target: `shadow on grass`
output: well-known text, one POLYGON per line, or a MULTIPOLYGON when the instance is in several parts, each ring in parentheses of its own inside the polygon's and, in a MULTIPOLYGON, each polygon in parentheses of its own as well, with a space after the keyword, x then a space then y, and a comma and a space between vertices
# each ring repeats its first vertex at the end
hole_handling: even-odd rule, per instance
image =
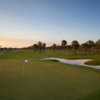
POLYGON ((57 60, 53 59, 49 59, 47 60, 42 60, 40 61, 51 62, 60 62, 57 60))
POLYGON ((91 93, 77 100, 100 100, 100 90, 98 90, 96 91, 91 93))
POLYGON ((88 65, 92 65, 99 66, 100 64, 100 60, 94 60, 90 61, 84 63, 88 65))
POLYGON ((16 100, 10 97, 0 96, 0 100, 16 100))
POLYGON ((49 61, 56 62, 60 62, 57 60, 47 60, 49 61))

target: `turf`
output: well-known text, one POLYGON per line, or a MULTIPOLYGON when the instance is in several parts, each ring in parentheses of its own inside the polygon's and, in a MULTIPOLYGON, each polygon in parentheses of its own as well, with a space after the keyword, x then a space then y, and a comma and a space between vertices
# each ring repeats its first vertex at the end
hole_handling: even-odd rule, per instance
POLYGON ((98 90, 85 96, 79 99, 80 100, 100 100, 100 90, 98 90))
MULTIPOLYGON (((66 58, 67 54, 70 55, 68 58, 71 59, 79 56, 76 55, 74 56, 68 53, 68 51, 62 51, 64 52, 58 51, 54 53, 51 51, 46 52, 42 53, 34 53, 34 51, 28 50, 20 50, 18 51, 8 51, 2 52, 2 54, 0 56, 1 60, 0 61, 0 100, 99 100, 100 98, 100 70, 78 66, 74 65, 62 64, 56 61, 43 61, 37 60, 37 58, 48 57, 62 57, 66 58), (28 59, 29 62, 27 63, 23 63, 24 58, 25 59, 28 59), (24 76, 23 73, 23 65, 24 67, 24 76), (62 55, 62 53, 66 53, 66 55, 62 55), (60 53, 59 55, 57 54, 60 53)), ((91 55, 87 57, 87 58, 91 56, 92 57, 91 55)), ((82 57, 84 58, 84 54, 82 57)))
POLYGON ((54 52, 51 50, 46 50, 45 52, 39 53, 39 51, 35 52, 32 50, 14 50, 12 51, 3 51, 0 56, 0 58, 1 60, 8 59, 6 60, 11 59, 26 59, 24 58, 29 59, 35 59, 49 57, 55 57, 69 59, 93 59, 93 61, 90 61, 85 64, 94 65, 100 65, 100 55, 96 54, 95 55, 91 53, 90 55, 88 52, 86 56, 85 57, 84 52, 77 52, 77 54, 76 56, 73 52, 66 50, 56 50, 56 52, 54 52))

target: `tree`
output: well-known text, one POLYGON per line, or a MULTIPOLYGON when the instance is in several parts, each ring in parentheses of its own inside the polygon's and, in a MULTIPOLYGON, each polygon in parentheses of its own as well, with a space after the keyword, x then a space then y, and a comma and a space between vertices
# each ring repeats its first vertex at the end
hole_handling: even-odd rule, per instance
POLYGON ((89 53, 92 52, 94 53, 94 49, 95 45, 94 41, 90 40, 88 41, 87 42, 89 50, 89 53))
POLYGON ((52 46, 54 53, 56 49, 56 44, 53 44, 52 46))
POLYGON ((66 47, 67 43, 67 41, 66 40, 62 40, 61 43, 62 48, 64 49, 66 47))
POLYGON ((85 56, 87 51, 88 45, 87 43, 86 43, 84 43, 81 45, 85 52, 85 56))
POLYGON ((72 47, 75 51, 75 55, 76 54, 76 50, 79 48, 79 44, 78 41, 74 40, 73 42, 72 40, 72 47))
POLYGON ((41 54, 42 46, 42 42, 39 41, 38 43, 38 47, 41 54))
POLYGON ((97 42, 96 40, 95 47, 97 51, 97 53, 99 53, 100 47, 100 38, 97 42))
POLYGON ((45 52, 46 45, 44 42, 42 45, 42 48, 45 52))
POLYGON ((95 45, 94 41, 91 40, 87 41, 87 42, 89 49, 92 49, 95 45))
POLYGON ((36 44, 33 45, 34 52, 38 49, 38 45, 36 44))

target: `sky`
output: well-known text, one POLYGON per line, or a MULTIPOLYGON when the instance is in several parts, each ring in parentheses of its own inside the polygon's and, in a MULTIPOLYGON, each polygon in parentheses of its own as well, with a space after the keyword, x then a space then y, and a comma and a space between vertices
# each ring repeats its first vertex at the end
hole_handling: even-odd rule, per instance
POLYGON ((24 47, 32 45, 35 43, 37 43, 39 41, 46 42, 48 46, 54 44, 52 43, 60 44, 63 39, 67 40, 68 44, 71 44, 72 41, 75 40, 79 41, 81 43, 91 40, 95 41, 99 39, 100 39, 100 0, 0 0, 0 43, 1 47, 24 47))

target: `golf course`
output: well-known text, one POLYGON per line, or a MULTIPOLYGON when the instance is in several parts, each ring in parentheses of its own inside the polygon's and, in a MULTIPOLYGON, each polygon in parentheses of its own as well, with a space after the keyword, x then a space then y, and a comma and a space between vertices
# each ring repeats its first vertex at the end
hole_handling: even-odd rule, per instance
POLYGON ((41 58, 54 57, 68 59, 93 59, 93 61, 87 62, 87 64, 94 65, 100 65, 100 55, 87 54, 85 57, 84 52, 77 52, 77 55, 75 55, 71 52, 67 50, 57 50, 54 52, 51 50, 45 50, 47 51, 41 53, 37 51, 38 52, 34 52, 34 50, 5 50, 1 52, 0 57, 0 100, 100 100, 100 70, 77 65, 59 63, 58 61, 54 60, 38 60, 41 58), (25 59, 29 61, 26 63, 24 62, 25 59))
POLYGON ((100 0, 0 0, 0 100, 100 100, 100 0))

